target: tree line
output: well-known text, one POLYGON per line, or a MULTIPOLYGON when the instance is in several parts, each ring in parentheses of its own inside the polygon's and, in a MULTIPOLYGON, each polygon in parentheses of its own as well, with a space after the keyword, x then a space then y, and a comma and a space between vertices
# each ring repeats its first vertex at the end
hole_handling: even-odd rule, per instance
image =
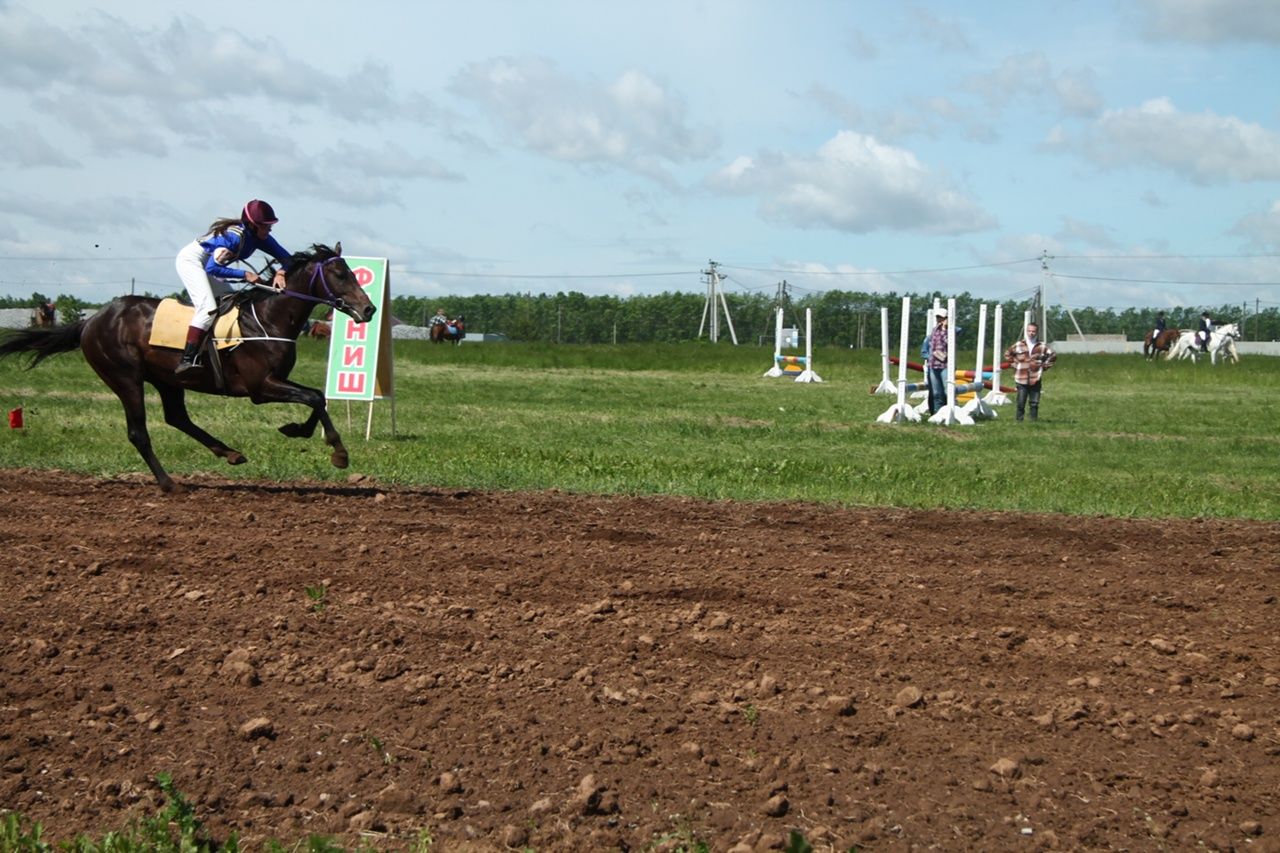
MULTIPOLYGON (((676 343, 696 340, 706 307, 706 293, 669 292, 631 297, 593 296, 573 291, 550 294, 513 294, 436 297, 392 296, 392 313, 400 322, 424 326, 440 307, 451 317, 464 316, 469 331, 501 334, 514 341, 578 344, 635 343, 676 343)), ((891 341, 896 340, 902 296, 911 295, 913 306, 931 305, 935 298, 945 304, 949 294, 878 294, 834 290, 787 299, 784 304, 784 325, 802 327, 805 308, 812 309, 814 345, 880 349, 880 306, 890 308, 891 341)), ((1202 310, 1208 310, 1216 323, 1241 323, 1245 340, 1280 340, 1280 307, 1246 314, 1239 304, 1165 309, 1169 328, 1195 329, 1202 310)), ((774 294, 724 294, 739 344, 773 344, 777 302, 774 294)), ((1141 340, 1155 324, 1156 308, 1103 309, 1083 308, 1072 312, 1082 331, 1088 334, 1124 334, 1129 340, 1141 340)), ((75 296, 62 294, 53 299, 37 292, 26 298, 0 296, 0 308, 31 308, 53 300, 62 323, 79 315, 79 310, 97 307, 75 296)), ((979 299, 965 292, 957 297, 957 331, 960 341, 976 333, 979 299)), ((1020 330, 1024 312, 1033 308, 1031 300, 1003 302, 1002 341, 1010 341, 1020 330)), ((1048 339, 1061 340, 1076 330, 1065 308, 1050 305, 1047 312, 1048 339)), ((919 310, 912 324, 913 335, 924 333, 919 310)), ((721 313, 720 339, 729 342, 730 333, 721 313)), ((993 323, 995 303, 989 302, 988 324, 993 323)))
MULTIPOLYGON (((403 322, 421 326, 442 307, 450 318, 464 315, 468 331, 501 333, 516 341, 573 343, 617 343, 686 342, 696 339, 706 311, 706 294, 670 292, 646 296, 590 296, 575 292, 558 293, 461 296, 434 298, 399 296, 392 299, 393 315, 403 322)), ((835 290, 789 299, 784 305, 784 326, 802 328, 805 308, 812 309, 814 346, 881 348, 880 308, 890 308, 890 341, 898 337, 902 296, 911 295, 915 315, 912 334, 923 334, 922 308, 936 298, 945 304, 949 294, 878 294, 835 290)), ((1246 340, 1274 340, 1280 338, 1280 309, 1271 308, 1245 316, 1240 305, 1165 309, 1168 328, 1195 329, 1203 310, 1208 310, 1216 323, 1242 322, 1246 340)), ((777 303, 773 294, 724 294, 739 344, 773 344, 777 303)), ((1122 310, 1085 308, 1071 312, 1085 334, 1124 334, 1129 340, 1141 340, 1155 325, 1157 309, 1126 308, 1122 310)), ((956 297, 958 338, 976 335, 979 306, 984 301, 965 293, 956 297)), ((1003 301, 1002 341, 1010 341, 1020 331, 1025 311, 1033 309, 1032 301, 1003 301)), ((1051 340, 1063 340, 1076 329, 1065 308, 1048 306, 1047 331, 1051 340)), ((721 342, 731 340, 722 312, 719 329, 721 342)), ((988 325, 994 322, 995 302, 988 302, 988 325)))

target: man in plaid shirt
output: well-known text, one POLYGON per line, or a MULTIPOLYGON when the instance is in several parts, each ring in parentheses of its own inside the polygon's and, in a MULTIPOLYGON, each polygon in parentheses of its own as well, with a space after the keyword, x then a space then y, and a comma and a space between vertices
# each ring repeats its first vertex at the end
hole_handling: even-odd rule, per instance
POLYGON ((1031 421, 1037 421, 1043 371, 1049 370, 1056 361, 1057 353, 1042 341, 1038 340, 1038 323, 1027 323, 1025 339, 1017 341, 1005 351, 1004 360, 1012 362, 1015 370, 1015 383, 1017 387, 1016 420, 1020 422, 1024 419, 1024 410, 1029 402, 1031 421))

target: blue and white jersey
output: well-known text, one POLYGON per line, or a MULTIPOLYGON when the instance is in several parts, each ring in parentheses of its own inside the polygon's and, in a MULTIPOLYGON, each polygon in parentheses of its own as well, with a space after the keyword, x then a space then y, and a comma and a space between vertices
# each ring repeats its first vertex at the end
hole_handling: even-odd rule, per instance
POLYGON ((222 234, 207 234, 197 239, 204 252, 204 268, 207 273, 218 278, 233 280, 245 280, 246 270, 230 266, 238 261, 245 260, 258 250, 266 251, 287 268, 291 254, 282 247, 272 235, 261 241, 252 231, 241 224, 229 226, 222 234))

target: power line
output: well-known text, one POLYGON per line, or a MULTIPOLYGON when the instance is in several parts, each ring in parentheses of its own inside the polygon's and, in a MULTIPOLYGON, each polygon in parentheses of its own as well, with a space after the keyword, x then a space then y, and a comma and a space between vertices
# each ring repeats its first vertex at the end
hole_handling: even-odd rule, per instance
POLYGON ((884 276, 964 271, 1009 266, 1042 260, 1039 256, 1032 258, 1026 258, 1011 261, 952 267, 891 270, 824 271, 816 271, 801 269, 779 269, 721 264, 732 269, 792 275, 821 276, 870 276, 875 275, 884 276))
POLYGON ((1167 280, 1128 278, 1109 276, 1099 276, 1073 275, 1057 273, 1050 273, 1051 277, 1058 278, 1133 283, 1197 285, 1206 286, 1278 286, 1280 282, 1267 282, 1263 281, 1243 282, 1204 281, 1194 280, 1167 280))
POLYGON ((612 274, 516 274, 494 273, 470 273, 431 271, 404 269, 400 273, 429 276, 467 278, 502 279, 551 279, 555 280, 574 279, 624 279, 654 277, 693 276, 700 275, 700 271, 687 271, 654 273, 612 274))
POLYGON ((1123 255, 1049 255, 1048 259, 1114 260, 1166 260, 1170 259, 1183 260, 1210 259, 1242 259, 1273 258, 1280 257, 1280 253, 1260 253, 1256 254, 1209 254, 1197 255, 1175 254, 1123 255))

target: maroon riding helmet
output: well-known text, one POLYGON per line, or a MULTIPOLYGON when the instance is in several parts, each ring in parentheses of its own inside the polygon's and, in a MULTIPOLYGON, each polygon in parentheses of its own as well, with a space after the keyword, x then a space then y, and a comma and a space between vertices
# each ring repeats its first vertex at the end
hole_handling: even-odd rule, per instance
POLYGON ((248 226, 272 225, 278 222, 273 209, 270 204, 261 200, 255 199, 248 202, 244 207, 242 213, 242 221, 248 226))

